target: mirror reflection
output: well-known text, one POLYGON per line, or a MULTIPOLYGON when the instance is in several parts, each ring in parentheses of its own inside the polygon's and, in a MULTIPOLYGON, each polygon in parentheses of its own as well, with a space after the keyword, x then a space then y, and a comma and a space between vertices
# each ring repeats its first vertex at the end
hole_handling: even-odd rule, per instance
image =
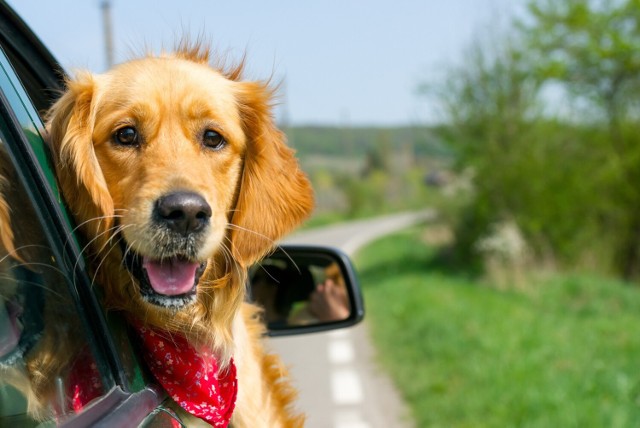
POLYGON ((346 320, 351 314, 351 305, 344 274, 336 261, 324 254, 310 254, 292 257, 284 254, 277 254, 267 258, 250 270, 250 289, 253 300, 264 308, 264 319, 270 329, 319 324, 346 320))
POLYGON ((68 279, 66 268, 55 256, 38 213, 39 207, 31 201, 3 141, 0 141, 0 427, 9 426, 21 427, 48 426, 81 412, 93 401, 98 399, 108 392, 108 385, 103 384, 103 367, 94 356, 89 326, 82 323, 84 319, 70 291, 75 287, 68 279))

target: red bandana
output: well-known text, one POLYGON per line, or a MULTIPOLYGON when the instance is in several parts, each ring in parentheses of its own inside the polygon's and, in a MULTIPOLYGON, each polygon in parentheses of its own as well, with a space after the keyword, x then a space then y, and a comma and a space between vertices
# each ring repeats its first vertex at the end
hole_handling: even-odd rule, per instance
MULTIPOLYGON (((103 386, 97 366, 89 350, 86 346, 79 353, 73 363, 69 375, 67 387, 67 396, 71 398, 71 404, 73 409, 76 413, 80 413, 87 403, 103 395, 103 386)), ((58 409, 58 413, 61 415, 65 413, 62 409, 58 409)))
MULTIPOLYGON (((145 327, 135 326, 142 339, 145 360, 154 376, 175 402, 188 412, 206 421, 215 427, 227 427, 235 406, 238 389, 238 382, 236 378, 236 367, 232 359, 224 373, 218 372, 218 363, 213 355, 206 351, 197 353, 184 337, 174 334, 169 337, 145 327)), ((87 347, 78 354, 73 364, 69 376, 67 395, 71 397, 71 403, 74 411, 79 413, 89 402, 103 394, 103 389, 99 371, 87 347)))
POLYGON ((215 427, 227 427, 234 409, 238 389, 235 364, 232 360, 224 372, 220 372, 215 356, 205 350, 198 352, 191 346, 183 336, 158 332, 147 327, 134 326, 141 337, 145 360, 150 370, 156 379, 172 398, 177 403, 185 410, 197 417, 206 421, 215 427))
MULTIPOLYGON (((197 353, 184 337, 176 334, 164 336, 160 333, 151 329, 135 325, 137 331, 141 337, 145 360, 152 374, 172 398, 177 403, 186 411, 216 427, 227 427, 234 409, 238 389, 235 366, 232 359, 225 372, 220 372, 216 358, 207 351, 197 353)), ((99 372, 88 348, 84 348, 75 359, 70 370, 67 395, 72 397, 71 403, 74 411, 79 413, 89 402, 104 394, 99 372)), ((66 413, 58 409, 60 414, 66 413)))

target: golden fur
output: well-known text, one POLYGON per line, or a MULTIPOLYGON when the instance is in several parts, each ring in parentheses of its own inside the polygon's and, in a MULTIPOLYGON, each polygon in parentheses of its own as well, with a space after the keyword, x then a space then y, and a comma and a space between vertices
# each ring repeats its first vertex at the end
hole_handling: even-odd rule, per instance
POLYGON ((104 289, 104 303, 109 310, 121 311, 159 329, 183 334, 191 343, 212 348, 224 365, 233 357, 238 371, 239 393, 232 423, 235 427, 258 427, 301 426, 304 419, 292 413, 291 405, 294 394, 286 379, 286 373, 277 357, 265 354, 260 341, 263 331, 252 305, 245 303, 246 268, 270 251, 275 242, 301 222, 312 210, 312 191, 283 135, 275 126, 271 109, 273 91, 266 83, 241 80, 242 65, 226 69, 211 66, 208 50, 201 47, 183 45, 175 53, 146 57, 125 63, 102 75, 80 73, 68 82, 68 89, 48 113, 47 127, 61 192, 88 244, 86 253, 98 284, 104 289), (206 236, 198 244, 194 257, 208 264, 198 284, 195 303, 178 309, 166 309, 141 299, 138 283, 123 265, 124 250, 162 258, 162 249, 150 224, 154 201, 172 190, 187 190, 203 196, 213 210, 206 236), (125 126, 135 126, 142 139, 138 147, 119 147, 113 143, 114 132, 125 126), (224 149, 216 151, 203 147, 201 136, 204 129, 212 129, 223 135, 227 143, 224 149), (126 250, 121 249, 121 240, 126 243, 126 250))

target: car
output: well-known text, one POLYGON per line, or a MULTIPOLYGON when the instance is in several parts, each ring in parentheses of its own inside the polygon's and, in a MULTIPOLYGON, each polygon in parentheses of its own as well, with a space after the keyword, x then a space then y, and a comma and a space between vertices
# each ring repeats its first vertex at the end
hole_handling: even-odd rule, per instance
MULTIPOLYGON (((42 117, 64 88, 64 73, 55 59, 17 14, 5 2, 0 2, 0 426, 38 427, 53 426, 144 427, 181 425, 178 416, 165 404, 166 394, 149 375, 126 323, 119 313, 102 309, 99 283, 95 284, 89 267, 83 259, 84 241, 74 233, 76 228, 59 193, 45 140, 42 117), (86 406, 78 396, 87 392, 76 387, 79 381, 90 383, 94 396, 86 406), (46 398, 46 407, 34 407, 31 396, 46 398)), ((276 251, 250 270, 249 289, 256 300, 264 306, 268 335, 275 336, 304 334, 351 326, 363 319, 364 309, 356 274, 349 258, 338 250, 327 247, 281 245, 276 251), (321 316, 308 309, 317 285, 325 281, 340 285, 344 293, 344 311, 336 315, 326 314, 321 316)))

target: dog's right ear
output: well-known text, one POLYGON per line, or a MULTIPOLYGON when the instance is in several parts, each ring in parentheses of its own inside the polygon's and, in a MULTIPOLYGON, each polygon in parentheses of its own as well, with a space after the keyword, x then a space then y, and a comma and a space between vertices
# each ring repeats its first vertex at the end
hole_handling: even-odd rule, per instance
POLYGON ((238 91, 239 107, 247 140, 247 146, 238 198, 232 219, 233 226, 231 235, 232 255, 243 266, 251 265, 271 250, 279 239, 307 218, 313 209, 313 193, 309 180, 302 171, 292 149, 287 146, 285 135, 276 127, 271 108, 272 91, 266 84, 258 82, 240 82, 238 91))
POLYGON ((96 85, 94 76, 87 72, 67 81, 67 90, 52 107, 47 115, 48 140, 52 151, 58 182, 65 200, 77 222, 93 236, 102 236, 107 234, 102 233, 110 228, 113 222, 113 202, 94 150, 92 135, 95 121, 96 85))

